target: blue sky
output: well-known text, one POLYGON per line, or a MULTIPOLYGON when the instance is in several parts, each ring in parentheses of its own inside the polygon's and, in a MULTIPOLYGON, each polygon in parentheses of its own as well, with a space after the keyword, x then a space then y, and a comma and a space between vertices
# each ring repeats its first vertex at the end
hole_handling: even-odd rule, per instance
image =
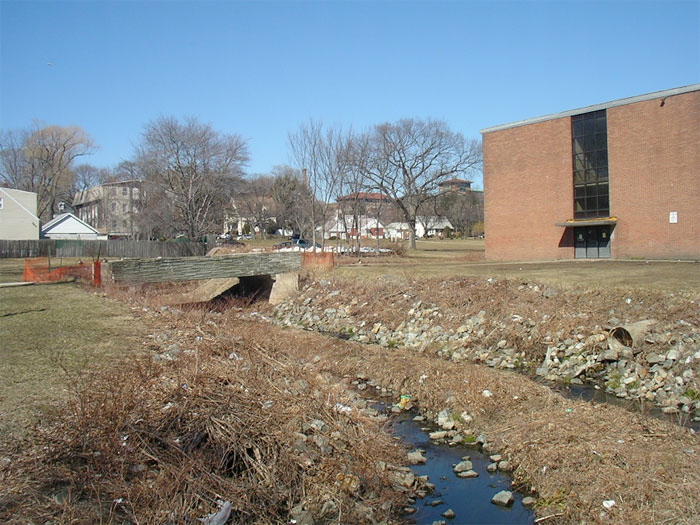
POLYGON ((268 172, 273 165, 288 163, 287 134, 311 118, 360 130, 377 123, 410 117, 442 119, 469 138, 476 138, 485 127, 592 104, 700 82, 700 1, 526 1, 222 2, 22 2, 0 1, 0 129, 26 128, 36 119, 49 124, 81 126, 101 147, 88 161, 96 166, 112 166, 130 157, 145 123, 162 115, 195 116, 222 132, 240 134, 250 142, 249 173, 268 172))

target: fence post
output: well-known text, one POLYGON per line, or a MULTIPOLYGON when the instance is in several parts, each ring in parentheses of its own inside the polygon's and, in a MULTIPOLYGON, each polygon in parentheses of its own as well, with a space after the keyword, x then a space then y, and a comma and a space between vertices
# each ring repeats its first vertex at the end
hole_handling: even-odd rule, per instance
POLYGON ((101 261, 98 259, 93 262, 93 286, 97 287, 101 286, 101 261))

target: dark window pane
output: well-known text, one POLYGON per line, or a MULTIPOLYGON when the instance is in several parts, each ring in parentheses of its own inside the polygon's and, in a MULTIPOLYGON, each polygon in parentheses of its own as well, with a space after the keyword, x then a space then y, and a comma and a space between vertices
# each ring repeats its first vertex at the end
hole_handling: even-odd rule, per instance
POLYGON ((607 150, 607 135, 604 133, 600 133, 595 135, 596 139, 596 149, 601 150, 607 150))
POLYGON ((595 123, 595 132, 598 133, 607 133, 606 119, 604 115, 601 117, 596 118, 595 123))
POLYGON ((608 155, 607 150, 603 150, 598 152, 597 158, 598 162, 596 167, 602 168, 603 167, 607 167, 608 165, 608 155))
POLYGON ((599 111, 575 116, 571 118, 572 132, 572 144, 574 191, 574 217, 583 218, 604 216, 609 214, 608 179, 607 131, 606 110, 599 111))

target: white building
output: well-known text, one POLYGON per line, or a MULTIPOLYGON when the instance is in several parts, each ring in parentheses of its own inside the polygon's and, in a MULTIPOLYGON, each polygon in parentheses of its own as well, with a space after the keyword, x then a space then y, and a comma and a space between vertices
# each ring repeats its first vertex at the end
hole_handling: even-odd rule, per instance
POLYGON ((333 237, 340 239, 352 239, 357 237, 375 239, 385 237, 384 227, 378 219, 365 216, 339 215, 336 219, 329 221, 325 224, 325 239, 329 239, 333 237))
MULTIPOLYGON (((100 238, 98 230, 94 228, 74 215, 69 213, 65 213, 57 216, 41 228, 42 237, 51 239, 92 240, 96 240, 100 238)), ((106 239, 106 235, 101 237, 106 239)))
POLYGON ((416 216, 416 234, 418 238, 438 236, 441 237, 445 228, 449 228, 454 231, 454 228, 448 219, 444 217, 434 216, 416 216))
POLYGON ((39 236, 40 219, 36 216, 38 196, 37 193, 0 187, 0 239, 5 240, 37 240, 39 236))
MULTIPOLYGON (((416 216, 416 238, 431 237, 436 236, 441 237, 445 228, 454 229, 449 220, 443 217, 435 216, 416 216)), ((392 240, 405 240, 409 238, 410 232, 410 228, 408 222, 394 222, 387 225, 387 235, 392 240)))

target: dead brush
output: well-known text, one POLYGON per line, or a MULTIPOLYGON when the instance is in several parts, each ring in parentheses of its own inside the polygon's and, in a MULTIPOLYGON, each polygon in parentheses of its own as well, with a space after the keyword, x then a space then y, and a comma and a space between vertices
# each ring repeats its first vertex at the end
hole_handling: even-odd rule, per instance
MULTIPOLYGON (((329 520, 360 522, 368 519, 389 520, 400 499, 391 489, 386 473, 376 468, 375 460, 398 461, 398 452, 391 440, 356 415, 334 411, 335 404, 346 402, 343 392, 299 363, 251 341, 231 344, 218 339, 210 351, 204 342, 178 360, 154 365, 148 356, 119 363, 107 371, 82 375, 72 384, 73 400, 56 420, 40 428, 34 447, 22 453, 2 473, 3 487, 0 491, 0 520, 7 522, 44 521, 57 518, 64 521, 165 523, 192 522, 216 510, 216 500, 232 501, 234 523, 288 523, 291 509, 300 504, 329 520), (350 489, 339 481, 344 476, 359 480, 350 489)), ((184 311, 169 330, 182 333, 202 326, 208 339, 219 335, 219 326, 206 323, 211 314, 184 311)))

